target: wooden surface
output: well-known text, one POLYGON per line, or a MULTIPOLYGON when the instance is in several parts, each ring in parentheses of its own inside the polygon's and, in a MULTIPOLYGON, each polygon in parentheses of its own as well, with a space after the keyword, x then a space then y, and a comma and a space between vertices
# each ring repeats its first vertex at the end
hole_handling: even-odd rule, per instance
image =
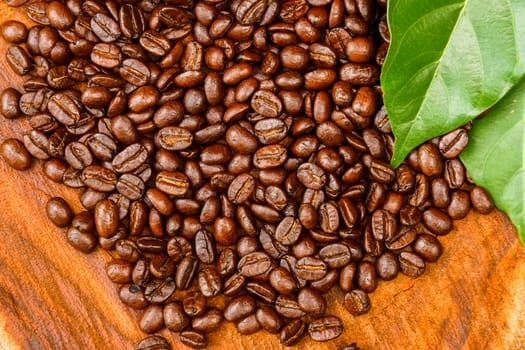
MULTIPOLYGON (((472 213, 464 220, 455 223, 456 230, 440 240, 446 250, 437 264, 429 264, 424 275, 416 280, 402 275, 392 282, 382 282, 372 296, 372 309, 368 314, 355 318, 346 313, 342 305, 342 293, 333 291, 329 297, 329 311, 344 319, 345 331, 341 337, 330 343, 314 343, 305 337, 296 348, 323 349, 340 349, 343 345, 355 342, 364 349, 525 349, 525 249, 519 244, 515 230, 503 214, 497 211, 487 217, 472 213)), ((39 164, 34 164, 30 170, 18 173, 0 160, 0 349, 69 349, 132 349, 143 336, 137 325, 138 313, 124 306, 118 298, 115 287, 106 277, 104 267, 110 257, 108 253, 99 251, 86 256, 76 251, 67 244, 63 230, 55 228, 45 218, 44 204, 50 196, 61 195, 78 211, 80 207, 75 192, 52 183, 44 178, 39 164)), ((210 349, 281 349, 277 337, 261 332, 251 336, 238 336, 232 324, 227 324, 209 337, 210 349)), ((18 135, 28 127, 25 120, 4 120, 0 119, 0 141, 18 135)), ((0 89, 22 81, 11 73, 4 58, 0 58, 0 89)), ((0 6, 1 19, 13 18, 28 21, 20 10, 7 9, 3 1, 0 6)), ((184 349, 176 337, 166 333, 174 349, 184 349)), ((2 41, 0 48, 3 57, 7 46, 2 41)))

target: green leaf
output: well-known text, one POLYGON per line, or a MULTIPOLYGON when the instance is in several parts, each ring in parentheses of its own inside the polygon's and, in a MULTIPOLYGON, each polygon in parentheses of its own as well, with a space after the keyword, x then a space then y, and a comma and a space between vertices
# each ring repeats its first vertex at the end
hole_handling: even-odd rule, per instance
POLYGON ((524 173, 525 161, 524 137, 525 127, 525 78, 519 83, 481 119, 474 122, 473 127, 469 133, 469 144, 460 156, 470 175, 477 184, 485 188, 492 196, 497 207, 507 213, 517 229, 522 243, 525 244, 525 235, 524 230, 525 226, 524 205, 525 199, 524 195, 525 179, 524 173))
POLYGON ((382 72, 381 82, 384 93, 384 103, 390 119, 395 138, 394 153, 390 164, 396 168, 411 150, 428 139, 443 134, 464 124, 497 102, 525 73, 525 0, 388 0, 388 18, 391 34, 391 43, 382 72))

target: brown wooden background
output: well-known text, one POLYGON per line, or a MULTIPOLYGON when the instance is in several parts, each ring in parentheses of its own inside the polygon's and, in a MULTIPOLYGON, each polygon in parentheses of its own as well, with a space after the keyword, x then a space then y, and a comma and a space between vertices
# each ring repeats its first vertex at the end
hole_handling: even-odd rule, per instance
MULTIPOLYGON (((341 337, 330 343, 315 343, 305 338, 296 346, 312 350, 336 349, 355 341, 363 349, 525 349, 525 249, 520 245, 514 228, 502 213, 497 211, 487 217, 472 213, 464 220, 456 223, 454 231, 442 239, 445 251, 438 263, 427 265, 427 272, 419 280, 401 276, 391 282, 381 283, 371 297, 373 305, 369 314, 355 318, 344 311, 341 292, 332 292, 329 297, 330 311, 344 319, 345 331, 341 337)), ((75 193, 44 179, 39 163, 26 172, 16 172, 0 160, 0 349, 66 349, 70 350, 99 349, 132 349, 143 336, 137 325, 137 313, 123 305, 118 298, 115 287, 106 277, 104 267, 110 257, 108 253, 98 251, 86 256, 72 249, 66 242, 64 231, 51 225, 45 217, 44 204, 50 196, 61 195, 79 211, 80 207, 75 193)), ((231 323, 209 337, 210 349, 281 349, 277 337, 261 332, 251 336, 239 336, 231 323)), ((21 79, 12 74, 5 61, 6 43, 0 42, 0 90, 15 83, 20 87, 21 79)), ((0 142, 6 138, 20 135, 28 127, 24 120, 8 120, 0 118, 0 142)), ((22 10, 8 8, 3 1, 0 5, 0 20, 17 19, 28 22, 22 10)), ((165 333, 176 349, 183 349, 176 336, 165 333)))

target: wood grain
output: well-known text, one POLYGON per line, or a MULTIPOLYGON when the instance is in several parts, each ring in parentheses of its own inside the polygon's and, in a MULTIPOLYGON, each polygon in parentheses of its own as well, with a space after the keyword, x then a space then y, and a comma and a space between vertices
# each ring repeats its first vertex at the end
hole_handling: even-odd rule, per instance
MULTIPOLYGON (((504 214, 496 211, 485 217, 471 212, 466 219, 455 223, 455 230, 441 240, 446 251, 437 263, 427 265, 426 273, 416 280, 402 275, 392 282, 382 282, 371 297, 373 305, 369 314, 354 318, 342 308, 342 293, 333 290, 328 297, 329 311, 344 319, 345 331, 341 337, 330 343, 316 343, 304 338, 297 348, 322 349, 336 349, 355 341, 363 349, 525 349, 525 249, 519 244, 516 232, 504 214)), ((137 325, 138 313, 124 306, 118 298, 115 287, 106 277, 104 267, 111 258, 108 252, 97 251, 87 256, 77 252, 67 244, 63 230, 55 228, 46 219, 44 210, 46 199, 56 195, 63 196, 78 212, 80 208, 75 192, 46 180, 42 174, 40 164, 36 162, 29 171, 17 172, 0 160, 0 349, 132 349, 143 336, 137 325)), ((227 324, 210 336, 210 349, 281 349, 277 337, 261 332, 251 336, 238 336, 232 324, 227 324)), ((0 142, 9 137, 17 137, 28 128, 26 121, 0 119, 0 142)), ((11 73, 3 57, 0 61, 0 89, 13 85, 20 86, 22 80, 11 73)), ((0 3, 1 19, 14 18, 28 22, 21 9, 11 9, 0 3)), ((175 349, 185 349, 176 336, 163 331, 175 349)), ((7 45, 1 42, 0 52, 4 53, 7 45)))

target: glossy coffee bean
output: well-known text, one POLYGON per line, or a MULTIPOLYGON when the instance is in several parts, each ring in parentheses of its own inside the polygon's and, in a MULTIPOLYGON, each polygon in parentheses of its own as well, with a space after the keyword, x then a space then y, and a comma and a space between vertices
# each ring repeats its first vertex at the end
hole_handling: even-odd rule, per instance
POLYGON ((312 340, 316 341, 321 342, 329 341, 338 337, 342 334, 343 330, 343 326, 342 322, 338 317, 334 316, 323 316, 311 322, 308 327, 308 333, 312 340))
POLYGON ((59 227, 64 227, 69 225, 73 217, 73 213, 69 205, 63 198, 59 197, 50 198, 46 204, 46 212, 48 217, 52 223, 59 227))
POLYGON ((17 170, 24 170, 30 167, 32 160, 31 156, 27 150, 22 142, 16 139, 6 139, 0 146, 0 154, 5 161, 13 168, 17 170))

